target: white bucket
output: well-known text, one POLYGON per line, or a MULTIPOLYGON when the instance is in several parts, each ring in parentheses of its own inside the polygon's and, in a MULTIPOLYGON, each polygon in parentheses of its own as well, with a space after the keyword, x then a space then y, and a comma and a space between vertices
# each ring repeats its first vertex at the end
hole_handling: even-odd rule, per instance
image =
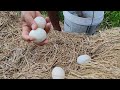
POLYGON ((94 34, 96 31, 99 25, 103 20, 104 16, 104 11, 82 11, 82 13, 83 17, 80 17, 75 14, 74 15, 75 11, 63 11, 64 19, 64 32, 72 32, 81 33, 94 34))

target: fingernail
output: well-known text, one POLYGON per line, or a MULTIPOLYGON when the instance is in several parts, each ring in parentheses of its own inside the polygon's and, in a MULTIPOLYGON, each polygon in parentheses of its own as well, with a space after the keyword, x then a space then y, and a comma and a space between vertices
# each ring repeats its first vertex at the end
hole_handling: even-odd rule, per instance
POLYGON ((32 24, 32 29, 35 30, 37 29, 37 26, 34 24, 32 24))
POLYGON ((48 25, 51 25, 51 22, 49 22, 48 25))

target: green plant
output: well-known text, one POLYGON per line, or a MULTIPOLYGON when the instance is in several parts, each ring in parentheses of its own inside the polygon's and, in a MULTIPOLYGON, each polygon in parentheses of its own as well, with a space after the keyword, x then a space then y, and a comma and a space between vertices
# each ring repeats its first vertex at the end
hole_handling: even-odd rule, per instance
POLYGON ((120 27, 120 11, 105 11, 105 14, 104 19, 100 26, 102 28, 109 28, 116 27, 120 27))

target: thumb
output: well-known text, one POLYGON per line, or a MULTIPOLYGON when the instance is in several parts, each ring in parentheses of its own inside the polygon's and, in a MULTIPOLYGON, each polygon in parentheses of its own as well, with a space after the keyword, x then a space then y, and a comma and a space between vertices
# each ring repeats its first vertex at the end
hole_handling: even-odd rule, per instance
POLYGON ((48 34, 51 28, 51 23, 47 23, 45 27, 45 30, 48 34))
POLYGON ((25 20, 29 26, 33 29, 36 29, 37 27, 37 26, 36 22, 35 22, 33 17, 30 15, 26 17, 25 20))
POLYGON ((36 30, 38 27, 35 21, 33 21, 32 27, 31 25, 32 30, 36 30))

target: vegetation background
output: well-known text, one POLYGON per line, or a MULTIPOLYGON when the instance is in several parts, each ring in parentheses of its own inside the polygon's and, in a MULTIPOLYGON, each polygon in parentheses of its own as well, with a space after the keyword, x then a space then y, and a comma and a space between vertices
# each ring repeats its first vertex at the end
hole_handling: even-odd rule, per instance
MULTIPOLYGON (((120 11, 105 11, 105 14, 104 19, 100 26, 100 28, 105 29, 109 29, 115 27, 120 27, 120 11)), ((59 11, 59 13, 60 21, 63 22, 64 18, 62 11, 59 11)), ((42 11, 42 14, 46 16, 47 16, 47 12, 46 11, 42 11)))

